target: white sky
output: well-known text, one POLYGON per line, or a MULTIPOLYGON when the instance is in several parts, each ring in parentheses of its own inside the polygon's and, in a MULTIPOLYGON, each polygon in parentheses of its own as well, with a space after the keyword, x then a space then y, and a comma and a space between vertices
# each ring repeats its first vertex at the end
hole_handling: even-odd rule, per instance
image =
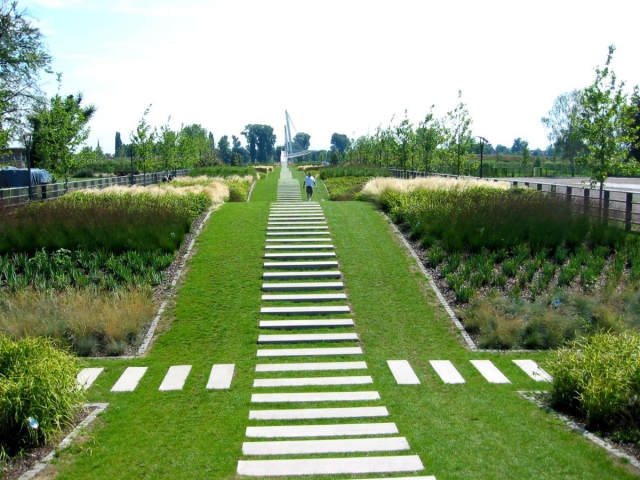
MULTIPOLYGON (((298 130, 311 134, 311 149, 328 149, 332 132, 345 133, 351 138, 374 131, 379 123, 386 127, 394 113, 397 122, 407 112, 416 125, 434 104, 438 117, 455 107, 459 87, 473 119, 473 134, 485 136, 492 144, 511 146, 517 136, 529 141, 531 149, 549 144, 540 121, 560 93, 591 84, 595 76, 594 67, 605 63, 609 43, 617 47, 612 66, 620 80, 625 80, 629 89, 640 82, 640 37, 637 30, 640 7, 639 0, 470 1, 458 0, 387 1, 365 0, 21 0, 18 6, 25 7, 46 35, 55 71, 63 73, 62 94, 84 92, 85 102, 97 105, 88 143, 94 147, 99 139, 104 152, 113 152, 115 132, 120 131, 125 144, 147 106, 153 103, 148 121, 159 128, 171 115, 171 126, 196 123, 213 132, 216 142, 223 135, 239 135, 246 123, 270 124, 278 135, 277 144, 283 144, 284 110, 288 110, 298 130)), ((47 92, 56 93, 55 76, 48 76, 47 92)))

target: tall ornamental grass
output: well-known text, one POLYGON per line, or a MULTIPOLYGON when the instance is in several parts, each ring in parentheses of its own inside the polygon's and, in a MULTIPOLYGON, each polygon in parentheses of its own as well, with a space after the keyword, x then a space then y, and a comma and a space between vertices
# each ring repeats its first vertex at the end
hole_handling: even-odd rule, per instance
POLYGON ((84 397, 82 389, 78 389, 76 381, 78 366, 77 360, 70 354, 54 346, 52 342, 45 338, 27 338, 15 340, 0 333, 0 461, 16 455, 26 448, 38 445, 48 440, 58 433, 67 425, 73 422, 76 413, 84 397))
POLYGON ((329 193, 331 200, 340 201, 347 201, 356 199, 358 194, 368 179, 368 177, 332 177, 324 180, 325 185, 329 193))
POLYGON ((248 166, 247 167, 229 166, 218 166, 216 167, 200 167, 190 170, 189 175, 191 177, 197 177, 201 176, 225 178, 233 176, 238 176, 242 177, 247 176, 252 176, 253 178, 257 178, 256 168, 248 166))
MULTIPOLYGON (((224 178, 220 177, 210 177, 205 175, 177 178, 169 184, 180 187, 188 186, 202 186, 206 188, 213 184, 219 185, 222 184, 227 188, 228 193, 224 199, 233 202, 242 202, 246 201, 252 183, 255 179, 254 175, 247 175, 241 176, 233 174, 224 178)), ((167 183, 161 186, 167 189, 167 183)))
POLYGON ((345 177, 390 177, 391 173, 387 168, 359 165, 348 165, 350 166, 332 167, 323 168, 317 172, 321 179, 345 177))

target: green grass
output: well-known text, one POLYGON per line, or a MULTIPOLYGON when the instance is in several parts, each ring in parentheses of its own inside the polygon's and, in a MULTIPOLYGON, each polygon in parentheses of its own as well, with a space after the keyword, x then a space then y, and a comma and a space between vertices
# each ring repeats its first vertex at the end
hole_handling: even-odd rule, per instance
POLYGON ((269 173, 266 178, 257 181, 252 193, 250 201, 253 202, 276 202, 276 191, 279 177, 280 167, 276 167, 275 170, 269 173))
MULTIPOLYGON (((314 189, 314 192, 311 200, 315 202, 325 202, 329 200, 329 196, 326 188, 322 180, 316 178, 316 181, 318 188, 314 189)), ((300 182, 301 198, 306 199, 306 192, 303 186, 303 181, 305 176, 306 176, 304 172, 293 168, 290 168, 293 178, 299 180, 300 182)))

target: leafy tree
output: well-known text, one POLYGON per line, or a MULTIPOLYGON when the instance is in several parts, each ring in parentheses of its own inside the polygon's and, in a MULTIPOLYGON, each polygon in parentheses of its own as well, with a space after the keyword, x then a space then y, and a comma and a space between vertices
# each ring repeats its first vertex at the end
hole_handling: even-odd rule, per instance
POLYGON ((191 164, 203 165, 206 160, 206 156, 209 151, 209 138, 205 129, 200 125, 195 123, 192 125, 182 126, 180 133, 180 140, 182 143, 183 151, 191 164))
POLYGON ((472 120, 466 106, 461 100, 462 93, 459 89, 458 96, 460 102, 453 110, 447 113, 446 122, 448 137, 449 150, 455 162, 455 167, 458 175, 460 175, 463 160, 468 151, 470 151, 474 142, 471 132, 471 128, 472 120))
POLYGON ((164 163, 166 173, 172 170, 177 170, 178 138, 178 134, 170 128, 169 123, 171 117, 169 117, 166 124, 161 127, 159 134, 156 130, 155 136, 158 140, 157 146, 157 150, 164 163))
POLYGON ((335 149, 334 151, 332 148, 331 153, 330 160, 330 164, 333 166, 337 166, 339 163, 340 158, 339 154, 339 150, 335 149))
POLYGON ((414 150, 415 136, 413 129, 413 125, 409 122, 406 109, 405 111, 405 117, 401 123, 396 127, 394 132, 398 146, 398 161, 399 165, 404 171, 406 176, 407 164, 410 157, 411 159, 413 171, 414 150))
POLYGON ((424 164, 424 170, 427 174, 431 169, 432 162, 437 150, 445 142, 445 136, 441 127, 439 120, 435 119, 433 112, 434 107, 432 104, 430 111, 420 123, 416 131, 416 139, 418 148, 424 164))
POLYGON ((122 143, 121 136, 120 132, 116 132, 115 137, 115 145, 114 156, 120 156, 120 152, 122 148, 122 143))
POLYGON ((243 158, 241 154, 236 152, 235 152, 232 154, 232 158, 231 165, 236 166, 242 166, 244 162, 243 163, 243 158))
POLYGON ((145 186, 146 184, 146 173, 152 166, 152 161, 154 157, 154 153, 155 133, 147 122, 146 118, 151 107, 151 104, 145 111, 137 127, 135 132, 131 132, 130 139, 133 150, 133 163, 143 171, 143 180, 145 186))
POLYGON ((231 156, 232 153, 229 144, 228 137, 229 136, 225 135, 220 138, 218 142, 218 151, 221 158, 224 163, 230 164, 232 159, 231 156))
POLYGON ((515 139, 514 138, 513 146, 512 144, 511 151, 516 155, 521 155, 522 153, 523 147, 523 143, 524 141, 519 137, 515 139))
POLYGON ((522 158, 522 164, 523 166, 527 166, 531 155, 529 149, 528 142, 523 140, 520 146, 522 158))
POLYGON ((306 150, 309 148, 310 144, 310 135, 306 133, 302 132, 297 132, 293 139, 293 142, 296 147, 301 150, 306 150))
POLYGON ((349 140, 347 135, 343 134, 333 133, 331 137, 331 150, 340 152, 342 154, 345 152, 349 145, 349 140))
POLYGON ((509 155, 511 152, 511 150, 507 147, 503 145, 499 144, 495 147, 495 150, 496 154, 500 154, 509 155))
MULTIPOLYGON (((34 148, 38 153, 44 167, 51 171, 56 177, 64 179, 65 189, 67 189, 71 171, 81 165, 86 157, 76 155, 77 149, 88 137, 90 131, 88 123, 96 110, 95 105, 82 106, 83 94, 60 96, 59 89, 57 94, 46 104, 37 105, 29 119, 30 123, 34 126, 33 135, 34 148)), ((60 90, 60 76, 58 76, 59 88, 60 90)))
POLYGON ((580 154, 584 152, 585 147, 577 123, 577 117, 581 107, 580 98, 583 92, 579 90, 564 93, 557 97, 547 117, 543 117, 541 121, 548 131, 548 137, 557 150, 561 152, 563 158, 569 159, 571 167, 571 175, 575 177, 575 160, 580 154))
POLYGON ((629 105, 625 109, 626 120, 625 125, 627 130, 626 135, 628 154, 628 158, 640 163, 640 92, 637 85, 636 86, 631 97, 629 105))
POLYGON ((24 126, 25 117, 41 99, 42 94, 39 85, 39 78, 42 71, 50 73, 49 69, 51 58, 44 44, 43 36, 39 29, 33 26, 25 12, 19 10, 16 1, 0 0, 0 148, 4 148, 12 137, 24 126))
POLYGON ((240 139, 234 135, 231 135, 231 155, 233 156, 234 153, 240 155, 241 161, 240 165, 251 162, 251 158, 246 148, 244 148, 240 142, 240 139))
POLYGON ((247 124, 242 134, 246 138, 249 148, 249 152, 251 163, 255 162, 266 163, 271 156, 272 158, 274 146, 275 148, 276 137, 271 126, 258 124, 247 124))
POLYGON ((600 199, 602 200, 603 183, 611 174, 623 170, 621 160, 624 155, 625 130, 623 110, 626 103, 626 96, 623 91, 624 82, 618 83, 616 76, 610 66, 615 48, 612 44, 609 48, 605 68, 595 67, 596 77, 593 83, 585 89, 580 97, 580 109, 574 116, 577 127, 585 143, 587 153, 580 161, 592 171, 591 185, 600 184, 600 199))

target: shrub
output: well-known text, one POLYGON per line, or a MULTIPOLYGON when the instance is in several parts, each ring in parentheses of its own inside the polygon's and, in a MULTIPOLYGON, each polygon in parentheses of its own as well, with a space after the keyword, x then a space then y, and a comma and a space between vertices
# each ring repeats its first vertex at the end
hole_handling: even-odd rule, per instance
POLYGON ((390 177, 391 173, 387 168, 358 165, 350 165, 348 166, 323 168, 316 173, 320 178, 325 179, 344 177, 366 177, 361 184, 363 185, 372 177, 390 177))
POLYGON ((20 340, 13 340, 0 333, 0 457, 6 457, 19 453, 22 449, 37 445, 49 439, 65 426, 73 421, 76 411, 83 399, 83 391, 77 387, 76 378, 78 364, 74 357, 53 345, 50 340, 43 338, 28 338, 20 340), (30 417, 38 423, 37 428, 32 428, 29 424, 30 417))
POLYGON ((201 167, 192 169, 189 173, 189 177, 197 177, 202 176, 226 178, 233 176, 238 176, 243 177, 249 175, 255 177, 257 177, 256 169, 254 167, 220 166, 215 167, 201 167))
POLYGON ((343 177, 330 177, 324 180, 325 185, 329 193, 331 200, 342 201, 350 201, 358 198, 356 194, 360 191, 370 177, 363 177, 345 176, 343 177))

